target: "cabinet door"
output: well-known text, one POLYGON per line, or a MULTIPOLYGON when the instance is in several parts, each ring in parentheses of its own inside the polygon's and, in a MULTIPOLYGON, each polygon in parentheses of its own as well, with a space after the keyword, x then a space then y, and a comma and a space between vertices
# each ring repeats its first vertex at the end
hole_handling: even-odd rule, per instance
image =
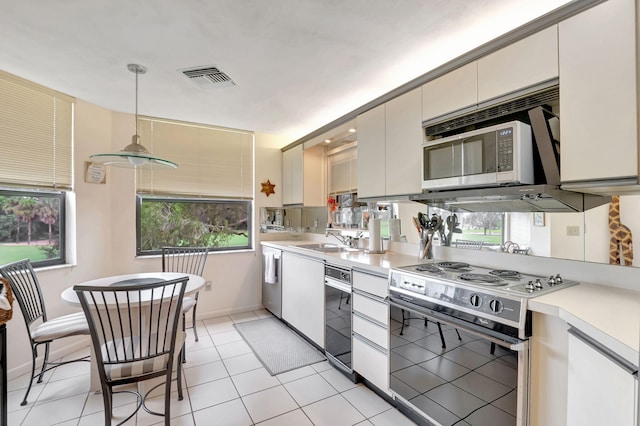
POLYGON ((421 192, 421 145, 423 140, 422 117, 422 111, 421 107, 422 101, 421 88, 417 88, 388 102, 386 106, 386 164, 385 168, 386 174, 386 195, 400 195, 413 194, 421 192))
POLYGON ((329 184, 328 193, 331 194, 345 193, 357 190, 356 176, 357 154, 357 147, 348 149, 329 155, 327 159, 328 167, 328 178, 329 184))
POLYGON ((326 174, 325 151, 323 145, 317 145, 308 149, 304 149, 302 165, 300 172, 300 182, 302 194, 302 201, 304 206, 326 206, 326 174))
POLYGON ((353 271, 352 275, 353 277, 353 288, 359 290, 372 294, 384 299, 388 294, 388 279, 384 277, 369 274, 357 271, 353 271))
POLYGON ((283 204, 303 204, 303 145, 301 144, 293 148, 283 152, 283 204))
POLYGON ((314 259, 301 256, 285 251, 282 255, 282 318, 299 331, 318 345, 324 348, 324 337, 325 333, 324 322, 324 262, 314 259))
POLYGON ((570 334, 568 350, 569 359, 568 370, 568 391, 567 426, 611 425, 634 425, 635 390, 636 382, 632 375, 575 336, 570 334))
POLYGON ((358 190, 358 197, 363 198, 379 196, 385 196, 385 106, 384 104, 362 114, 357 117, 358 139, 357 151, 358 153, 358 168, 357 172, 358 190))
POLYGON ((446 114, 463 109, 476 106, 477 102, 477 62, 467 64, 431 81, 422 86, 422 120, 428 120, 446 114))
POLYGON ((353 369, 372 383, 382 391, 390 395, 389 386, 389 361, 387 352, 367 341, 356 334, 353 338, 352 347, 353 365, 353 369))
POLYGON ((518 91, 542 82, 558 77, 558 48, 557 27, 555 25, 497 51, 478 60, 477 68, 478 76, 478 103, 518 91))
POLYGON ((561 134, 561 181, 565 183, 573 181, 638 176, 637 95, 636 9, 634 0, 610 0, 559 23, 560 118, 561 134))

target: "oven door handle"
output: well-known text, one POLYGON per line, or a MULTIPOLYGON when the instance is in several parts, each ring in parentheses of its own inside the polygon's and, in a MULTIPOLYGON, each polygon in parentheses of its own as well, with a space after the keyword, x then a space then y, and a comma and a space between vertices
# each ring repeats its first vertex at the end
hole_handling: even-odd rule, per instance
POLYGON ((351 285, 348 284, 334 279, 326 276, 325 277, 324 279, 325 285, 350 294, 352 293, 352 289, 351 285))
POLYGON ((442 317, 431 314, 427 314, 403 304, 400 304, 388 297, 389 305, 397 308, 410 311, 417 315, 421 315, 432 321, 442 323, 458 329, 470 334, 514 351, 519 352, 529 349, 526 341, 511 342, 486 334, 484 334, 469 328, 459 323, 442 318, 442 317))

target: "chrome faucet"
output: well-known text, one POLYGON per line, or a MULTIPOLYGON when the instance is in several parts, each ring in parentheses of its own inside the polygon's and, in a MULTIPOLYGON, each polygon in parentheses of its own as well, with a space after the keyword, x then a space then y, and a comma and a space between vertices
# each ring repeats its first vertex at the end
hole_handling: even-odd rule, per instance
POLYGON ((342 235, 341 230, 332 228, 326 228, 325 237, 332 236, 342 243, 342 244, 353 248, 357 248, 357 240, 364 234, 359 230, 355 237, 342 235))

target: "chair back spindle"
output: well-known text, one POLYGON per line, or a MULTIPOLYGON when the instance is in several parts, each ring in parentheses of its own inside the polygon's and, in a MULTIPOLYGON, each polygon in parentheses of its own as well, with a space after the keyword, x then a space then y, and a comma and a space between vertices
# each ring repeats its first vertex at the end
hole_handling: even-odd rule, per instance
POLYGON ((162 268, 163 272, 179 272, 201 276, 202 276, 204 269, 208 253, 208 247, 162 247, 162 268))

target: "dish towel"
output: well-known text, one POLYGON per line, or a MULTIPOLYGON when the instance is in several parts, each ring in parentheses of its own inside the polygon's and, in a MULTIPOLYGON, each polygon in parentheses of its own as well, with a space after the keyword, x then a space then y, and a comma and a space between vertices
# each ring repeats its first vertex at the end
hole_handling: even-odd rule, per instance
POLYGON ((264 253, 264 279, 265 283, 270 284, 276 284, 276 272, 275 257, 273 253, 264 253))

